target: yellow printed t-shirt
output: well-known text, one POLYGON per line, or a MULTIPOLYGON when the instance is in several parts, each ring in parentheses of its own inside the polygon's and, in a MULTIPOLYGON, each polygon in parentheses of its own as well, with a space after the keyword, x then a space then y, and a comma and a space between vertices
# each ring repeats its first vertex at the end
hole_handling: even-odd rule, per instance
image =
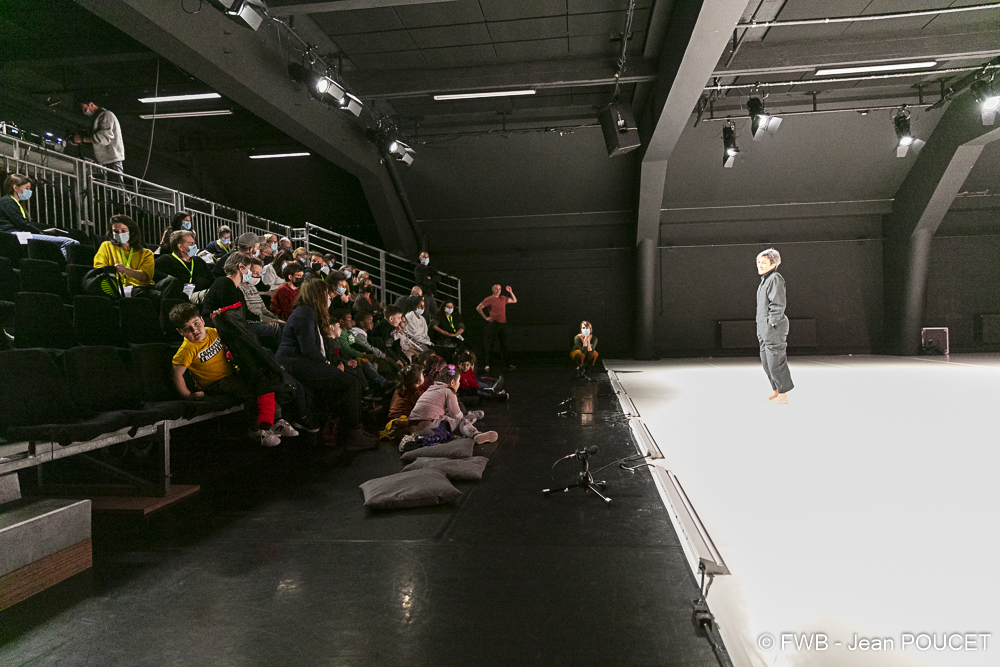
POLYGON ((147 248, 133 248, 131 253, 116 245, 109 241, 104 241, 95 254, 94 263, 94 268, 123 264, 131 269, 141 271, 147 275, 147 279, 142 281, 119 274, 119 279, 126 286, 149 286, 152 282, 154 271, 154 254, 147 248))
POLYGON ((205 327, 206 337, 202 342, 193 343, 185 339, 173 358, 173 364, 187 367, 201 386, 206 388, 215 382, 235 373, 235 368, 226 358, 224 347, 216 329, 205 327))

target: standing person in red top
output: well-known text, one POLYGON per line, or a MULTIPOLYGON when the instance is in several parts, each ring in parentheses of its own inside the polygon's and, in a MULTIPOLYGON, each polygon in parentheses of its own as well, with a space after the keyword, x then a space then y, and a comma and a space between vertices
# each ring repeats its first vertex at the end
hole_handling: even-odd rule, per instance
POLYGON ((294 308, 293 304, 298 296, 300 287, 303 281, 304 271, 302 266, 297 262, 289 262, 282 271, 282 276, 285 280, 285 284, 278 288, 272 296, 269 309, 281 320, 287 320, 294 308))
POLYGON ((501 294, 501 284, 493 284, 492 289, 492 295, 483 300, 476 308, 479 313, 487 322, 484 337, 484 369, 487 373, 490 369, 490 357, 492 342, 494 335, 498 340, 500 349, 502 364, 499 368, 515 369, 509 363, 507 347, 506 320, 506 305, 518 302, 510 286, 505 287, 510 297, 501 294), (488 309, 488 314, 483 310, 488 309))

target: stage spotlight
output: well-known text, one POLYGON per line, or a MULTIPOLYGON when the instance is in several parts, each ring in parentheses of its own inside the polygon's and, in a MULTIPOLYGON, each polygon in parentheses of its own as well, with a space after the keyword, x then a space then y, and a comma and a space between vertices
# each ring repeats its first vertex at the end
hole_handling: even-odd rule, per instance
POLYGON ((998 110, 1000 110, 1000 83, 997 82, 996 77, 991 77, 978 79, 971 84, 971 90, 977 100, 980 104, 981 117, 983 125, 993 125, 995 121, 998 110))
POLYGON ((253 5, 263 8, 263 3, 259 0, 219 0, 225 9, 225 13, 242 25, 250 28, 254 31, 258 30, 263 20, 261 13, 253 9, 253 5))
POLYGON ((363 104, 360 99, 349 93, 346 93, 341 99, 338 106, 343 110, 347 111, 358 117, 360 116, 363 106, 363 104))
POLYGON ((897 157, 902 158, 906 156, 910 146, 914 143, 914 139, 911 133, 909 112, 904 109, 900 109, 893 118, 894 127, 897 137, 897 157))
POLYGON ((328 95, 335 100, 339 104, 343 99, 346 93, 343 87, 330 77, 325 75, 319 77, 314 84, 314 89, 318 95, 328 95))
POLYGON ((776 133, 782 121, 781 118, 766 113, 762 100, 756 97, 751 97, 746 105, 751 119, 752 136, 753 140, 760 140, 766 133, 772 136, 776 133))
POLYGON ((735 162, 735 158, 740 152, 736 144, 735 127, 732 123, 728 123, 723 129, 723 140, 724 144, 723 163, 725 168, 731 168, 735 162))
POLYGON ((398 161, 400 161, 410 166, 414 160, 413 155, 415 151, 404 143, 398 140, 393 139, 388 142, 386 148, 387 152, 398 161))

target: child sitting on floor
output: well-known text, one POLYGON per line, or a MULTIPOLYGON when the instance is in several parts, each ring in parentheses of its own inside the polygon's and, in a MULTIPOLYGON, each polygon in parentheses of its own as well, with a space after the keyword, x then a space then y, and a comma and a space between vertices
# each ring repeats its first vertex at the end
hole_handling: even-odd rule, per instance
POLYGON ((433 428, 443 421, 448 423, 451 430, 465 437, 472 438, 478 444, 497 441, 498 435, 495 431, 479 432, 472 424, 483 417, 483 411, 473 411, 463 414, 458 403, 457 393, 460 382, 460 375, 455 365, 448 365, 435 379, 430 388, 419 397, 409 416, 412 434, 419 434, 426 429, 433 428))
POLYGON ((408 417, 423 391, 420 387, 424 380, 422 367, 418 365, 409 365, 402 370, 390 403, 388 414, 388 422, 385 428, 380 434, 380 439, 385 440, 397 441, 402 437, 410 433, 408 417))
MULTIPOLYGON (((173 358, 174 384, 179 394, 185 399, 200 400, 207 394, 233 394, 246 403, 255 398, 253 392, 246 382, 238 375, 235 368, 227 358, 225 346, 214 328, 206 327, 198 306, 188 303, 183 303, 173 307, 169 314, 170 320, 184 340, 173 358), (198 387, 197 392, 188 390, 184 377, 186 371, 190 371, 198 387)), ((264 446, 271 447, 280 444, 280 436, 294 437, 299 434, 284 420, 275 421, 275 397, 273 392, 256 397, 257 409, 256 429, 252 436, 264 446)))
POLYGON ((499 400, 508 400, 508 394, 503 389, 503 376, 492 378, 484 376, 477 377, 475 373, 476 355, 470 350, 465 350, 457 356, 457 367, 461 374, 460 387, 458 391, 458 396, 464 399, 486 399, 495 398, 499 400))

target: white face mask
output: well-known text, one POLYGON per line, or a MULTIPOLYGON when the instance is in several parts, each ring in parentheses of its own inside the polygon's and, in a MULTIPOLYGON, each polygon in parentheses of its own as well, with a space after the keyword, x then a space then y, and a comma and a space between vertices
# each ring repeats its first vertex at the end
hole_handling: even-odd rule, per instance
POLYGON ((329 296, 328 295, 327 304, 328 310, 332 303, 332 298, 329 296))
POLYGON ((114 232, 113 235, 115 243, 123 245, 128 243, 130 237, 130 233, 126 232, 122 233, 114 232))
POLYGON ((345 275, 348 279, 351 278, 352 274, 352 272, 348 270, 345 270, 344 273, 345 275))
POLYGON ((255 286, 260 282, 261 278, 259 277, 255 277, 251 274, 247 280, 247 281, 251 286, 255 286))
POLYGON ((329 274, 330 270, 329 266, 323 265, 320 270, 324 275, 329 274))
POLYGON ((582 331, 582 335, 590 335, 591 331, 591 329, 587 328, 583 328, 582 331))

